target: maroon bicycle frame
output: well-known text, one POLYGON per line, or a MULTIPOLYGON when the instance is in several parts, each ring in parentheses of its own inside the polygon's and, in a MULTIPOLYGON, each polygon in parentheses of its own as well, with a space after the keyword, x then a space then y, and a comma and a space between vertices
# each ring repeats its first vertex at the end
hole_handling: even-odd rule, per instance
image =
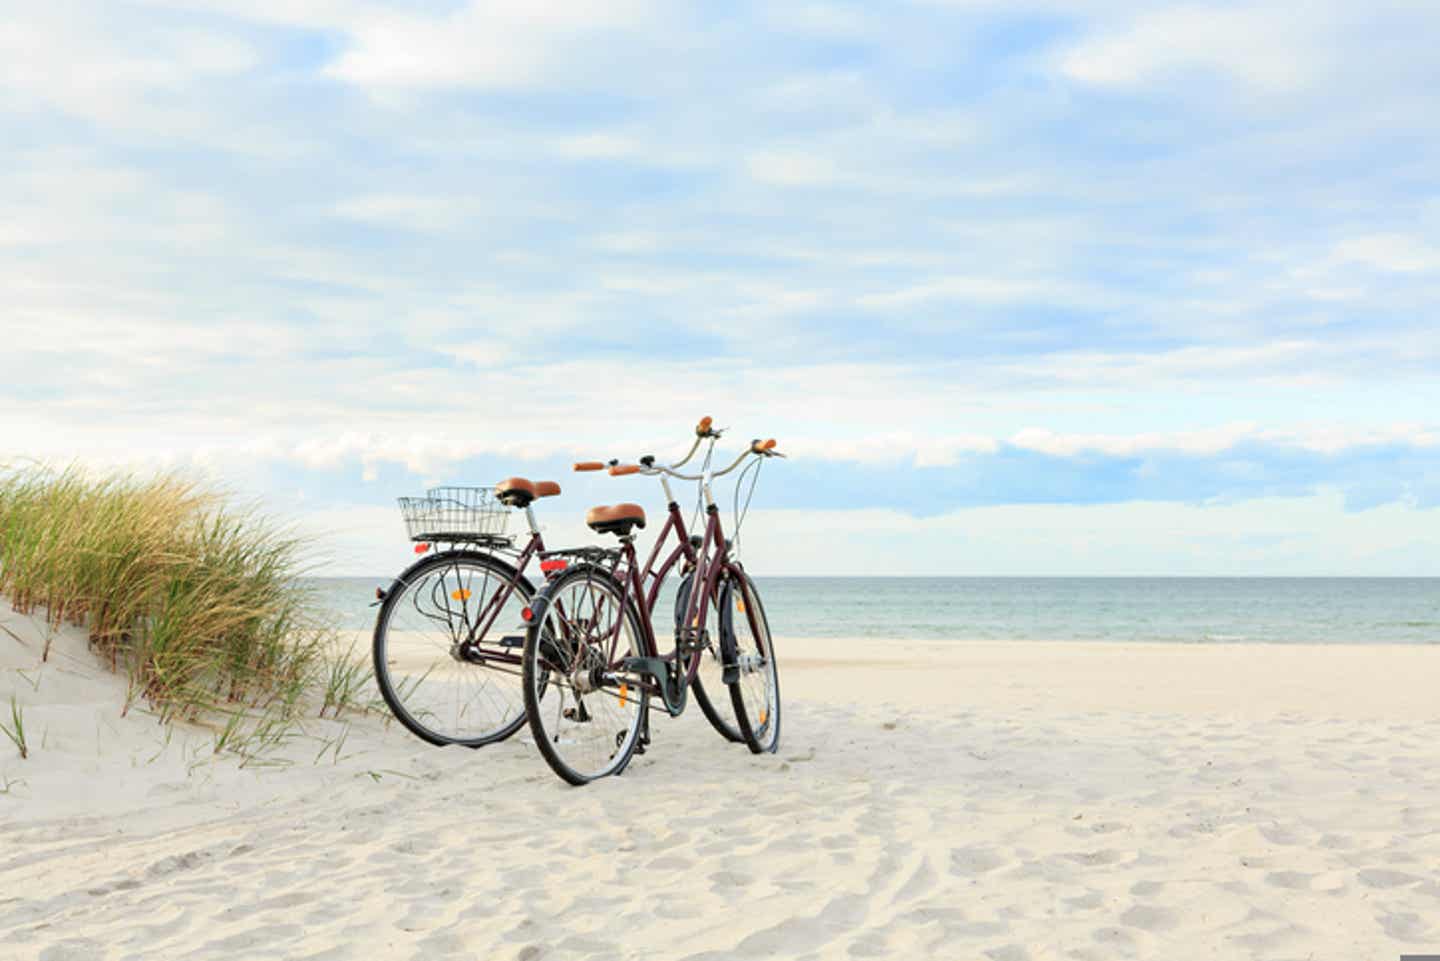
MULTIPOLYGON (((668 508, 667 521, 641 574, 624 582, 622 607, 633 582, 637 597, 644 600, 644 631, 646 654, 658 656, 652 623, 653 611, 663 584, 674 565, 683 558, 694 565, 698 557, 688 535, 678 503, 672 501, 668 508), (678 542, 659 569, 653 565, 672 530, 678 535, 678 542), (648 594, 644 591, 643 581, 647 576, 654 579, 648 594)), ((502 591, 496 592, 477 617, 476 624, 466 638, 470 643, 480 645, 514 591, 530 562, 538 554, 543 558, 545 551, 542 535, 536 531, 513 564, 515 574, 502 591)), ((519 666, 523 662, 521 656, 503 651, 485 650, 482 656, 486 660, 519 666)), ((719 537, 718 512, 712 511, 704 545, 709 546, 711 536, 719 537)), ((635 573, 635 554, 631 545, 626 545, 628 549, 626 573, 635 573)), ((547 578, 563 569, 546 570, 542 560, 542 571, 547 578)), ((695 613, 687 609, 687 624, 695 613)))
MULTIPOLYGON (((475 623, 466 636, 466 642, 477 646, 486 643, 485 637, 514 591, 519 581, 525 577, 525 571, 533 557, 544 552, 543 538, 540 532, 535 531, 513 564, 514 574, 501 591, 497 591, 478 614, 475 623)), ((479 655, 486 662, 492 661, 520 666, 522 662, 520 654, 511 654, 503 650, 494 652, 487 650, 479 655)))
MULTIPOLYGON (((715 559, 710 557, 712 545, 724 545, 718 509, 713 505, 707 507, 706 530, 698 551, 692 543, 678 503, 673 501, 668 506, 667 520, 643 569, 636 565, 637 556, 632 542, 626 541, 622 547, 626 568, 621 572, 622 610, 632 595, 643 602, 641 622, 641 642, 645 656, 670 661, 679 657, 679 644, 668 654, 660 654, 655 632, 653 616, 660 590, 671 569, 683 558, 692 566, 691 587, 682 624, 704 624, 709 597, 725 567, 722 551, 717 550, 715 559), (658 569, 655 564, 672 530, 679 540, 658 569), (646 593, 645 578, 654 578, 646 593), (706 588, 697 592, 696 586, 701 584, 706 588)), ((609 655, 612 666, 616 664, 615 659, 623 617, 617 618, 611 634, 609 655)), ((696 657, 684 676, 685 687, 693 682, 701 659, 696 657)), ((661 693, 647 681, 652 693, 661 693)))

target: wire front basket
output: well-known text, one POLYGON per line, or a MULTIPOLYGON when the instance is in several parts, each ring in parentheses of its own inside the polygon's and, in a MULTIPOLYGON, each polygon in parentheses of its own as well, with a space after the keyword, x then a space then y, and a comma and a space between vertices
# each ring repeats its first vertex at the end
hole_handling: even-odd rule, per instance
POLYGON ((488 487, 438 487, 430 489, 424 497, 403 497, 397 499, 411 541, 448 543, 469 542, 494 544, 511 542, 505 533, 510 511, 495 498, 493 489, 488 487))

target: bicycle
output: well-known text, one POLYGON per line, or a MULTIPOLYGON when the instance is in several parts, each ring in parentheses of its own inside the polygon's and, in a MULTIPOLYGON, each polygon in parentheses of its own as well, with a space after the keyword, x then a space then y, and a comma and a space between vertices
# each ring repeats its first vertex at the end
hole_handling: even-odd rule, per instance
MULTIPOLYGON (((423 497, 398 499, 408 534, 421 558, 397 576, 388 589, 376 588, 378 611, 372 642, 373 670, 383 698, 400 723, 423 740, 435 745, 456 744, 475 748, 509 738, 525 723, 523 699, 512 685, 493 684, 494 674, 520 675, 523 634, 493 634, 494 626, 522 625, 521 613, 537 591, 524 572, 544 550, 544 542, 532 508, 533 501, 561 493, 558 483, 511 477, 492 487, 434 487, 423 497), (531 536, 519 550, 505 530, 511 509, 524 511, 531 536), (437 544, 449 547, 430 553, 437 544)), ((542 560, 540 568, 547 576, 560 568, 542 560)))
MULTIPOLYGON (((524 626, 520 615, 537 591, 525 572, 536 558, 546 579, 565 568, 564 559, 544 557, 544 542, 531 505, 535 500, 560 494, 558 483, 511 477, 492 487, 436 487, 422 497, 399 498, 402 517, 418 554, 429 554, 396 576, 389 589, 376 588, 377 619, 372 639, 373 671, 384 701, 401 724, 422 740, 435 745, 456 744, 476 748, 511 737, 524 723, 523 697, 511 688, 496 687, 480 669, 520 677, 522 633, 502 633, 506 625, 524 626), (512 510, 524 511, 530 538, 518 551, 505 531, 512 510), (451 549, 429 553, 436 544, 449 544, 451 549)), ((739 742, 741 736, 697 689, 702 708, 723 736, 739 742)), ((700 445, 698 436, 687 460, 700 445)))
MULTIPOLYGON (((650 702, 657 697, 670 717, 682 714, 695 681, 705 655, 717 658, 741 738, 755 754, 777 750, 781 718, 777 668, 766 616, 757 588, 740 563, 724 533, 711 488, 714 479, 731 473, 753 455, 756 483, 760 464, 779 453, 773 440, 755 441, 723 471, 710 468, 715 444, 721 435, 706 417, 697 428, 697 442, 711 440, 700 474, 688 475, 678 470, 695 452, 673 465, 657 465, 650 455, 633 464, 610 463, 611 476, 641 474, 660 477, 667 500, 667 520, 644 568, 638 565, 633 533, 647 523, 643 507, 630 503, 590 508, 585 521, 594 531, 618 536, 617 548, 589 547, 546 554, 577 559, 545 585, 528 610, 522 660, 522 685, 528 722, 540 751, 557 775, 575 786, 621 772, 647 740, 650 702), (674 648, 666 655, 659 652, 653 620, 654 600, 669 569, 682 556, 688 560, 691 587, 676 604, 685 611, 674 627, 674 648), (690 536, 668 478, 698 482, 705 506, 705 531, 697 545, 690 536), (672 532, 681 541, 659 568, 654 565, 672 532), (718 608, 718 638, 712 636, 707 615, 712 604, 718 608)), ((736 483, 736 529, 744 521, 738 507, 743 471, 736 483)), ((596 470, 606 465, 588 461, 575 469, 596 470)))

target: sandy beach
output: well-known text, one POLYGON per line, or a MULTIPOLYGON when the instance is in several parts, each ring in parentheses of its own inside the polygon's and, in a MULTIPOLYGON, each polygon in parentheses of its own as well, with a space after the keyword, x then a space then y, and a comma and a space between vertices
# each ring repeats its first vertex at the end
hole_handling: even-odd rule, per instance
POLYGON ((25 710, 30 759, 0 738, 0 957, 20 959, 671 958, 1293 958, 1388 959, 1440 949, 1440 648, 780 640, 786 725, 780 754, 760 759, 714 735, 699 712, 654 720, 654 745, 621 776, 577 791, 555 779, 523 734, 483 751, 428 748, 378 717, 312 722, 259 766, 214 751, 214 732, 120 714, 124 682, 100 668, 75 630, 58 634, 49 664, 39 665, 44 627, 0 604, 0 706, 15 696, 25 710))

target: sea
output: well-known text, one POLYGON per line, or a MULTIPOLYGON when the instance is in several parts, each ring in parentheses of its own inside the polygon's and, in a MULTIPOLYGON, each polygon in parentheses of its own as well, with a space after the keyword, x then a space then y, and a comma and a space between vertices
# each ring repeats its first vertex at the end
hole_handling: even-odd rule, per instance
MULTIPOLYGON (((1192 644, 1219 643, 1440 644, 1440 578, 948 577, 756 577, 772 631, 777 636, 1016 641, 1135 641, 1192 644)), ((348 630, 373 626, 375 587, 390 583, 387 577, 309 579, 319 601, 348 630)))

